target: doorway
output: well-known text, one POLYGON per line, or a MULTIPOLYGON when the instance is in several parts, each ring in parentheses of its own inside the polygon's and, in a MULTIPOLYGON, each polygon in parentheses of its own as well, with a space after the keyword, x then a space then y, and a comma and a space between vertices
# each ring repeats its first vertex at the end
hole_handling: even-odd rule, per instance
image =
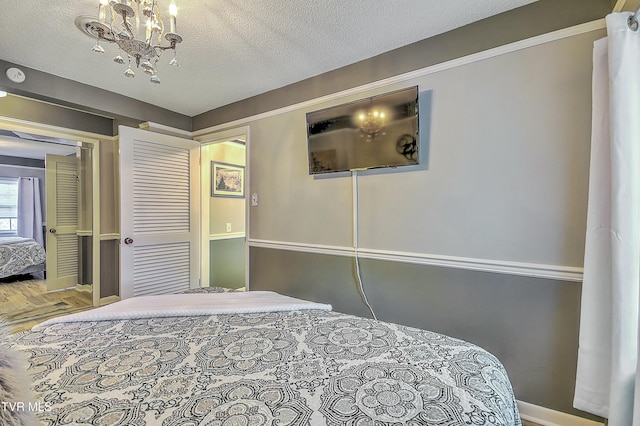
POLYGON ((247 243, 247 196, 246 191, 248 187, 247 158, 247 128, 242 128, 208 135, 199 139, 201 143, 201 192, 202 196, 201 209, 202 227, 201 242, 202 265, 201 274, 201 287, 219 287, 242 290, 247 289, 248 278, 247 243))
MULTIPOLYGON (((14 274, 2 278, 1 288, 3 296, 0 311, 6 322, 17 324, 28 324, 36 320, 64 314, 98 305, 100 296, 99 267, 99 223, 98 209, 99 197, 98 166, 99 157, 97 140, 85 138, 74 132, 0 117, 0 144, 2 148, 0 174, 18 179, 24 178, 40 183, 33 186, 42 194, 33 196, 36 216, 41 215, 43 220, 29 221, 35 230, 39 229, 42 240, 35 236, 42 248, 44 260, 38 273, 14 274), (64 159, 74 169, 60 179, 51 169, 47 175, 47 156, 64 159), (56 183, 49 180, 66 181, 65 196, 56 197, 56 183), (57 233, 74 224, 74 229, 68 236, 57 233), (59 281, 65 274, 74 276, 70 281, 59 281)), ((23 207, 27 203, 21 194, 23 207)))

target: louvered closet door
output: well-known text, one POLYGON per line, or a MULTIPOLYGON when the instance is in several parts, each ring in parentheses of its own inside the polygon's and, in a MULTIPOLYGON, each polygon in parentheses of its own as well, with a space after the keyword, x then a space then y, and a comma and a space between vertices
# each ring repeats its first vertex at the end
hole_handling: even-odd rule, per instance
POLYGON ((46 284, 48 292, 71 287, 78 285, 78 179, 77 167, 78 161, 76 157, 69 157, 46 154, 45 167, 46 197, 46 221, 47 225, 46 246, 46 284))
POLYGON ((121 298, 155 294, 178 293, 198 286, 199 270, 199 152, 200 146, 198 142, 136 129, 120 126, 119 130, 121 185, 121 298))

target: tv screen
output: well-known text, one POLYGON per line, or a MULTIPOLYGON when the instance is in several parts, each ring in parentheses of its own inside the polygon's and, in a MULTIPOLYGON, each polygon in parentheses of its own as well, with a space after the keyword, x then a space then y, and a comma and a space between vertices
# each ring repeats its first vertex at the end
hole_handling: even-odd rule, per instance
POLYGON ((357 101, 307 113, 307 131, 309 171, 310 175, 365 169, 419 165, 418 86, 409 88, 371 97, 357 101))

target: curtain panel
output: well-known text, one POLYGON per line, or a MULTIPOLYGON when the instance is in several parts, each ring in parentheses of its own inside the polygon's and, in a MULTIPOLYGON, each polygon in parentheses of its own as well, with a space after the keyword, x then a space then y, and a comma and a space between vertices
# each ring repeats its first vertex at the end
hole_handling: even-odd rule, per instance
POLYGON ((640 268, 640 32, 628 25, 630 13, 614 13, 607 16, 607 38, 595 42, 593 64, 592 132, 589 196, 581 308, 581 317, 577 374, 574 404, 576 408, 607 418, 609 426, 640 426, 640 384, 638 378, 638 319, 640 268))
POLYGON ((39 178, 31 177, 20 177, 18 180, 18 217, 17 232, 20 237, 31 238, 44 247, 44 240, 41 199, 39 178))

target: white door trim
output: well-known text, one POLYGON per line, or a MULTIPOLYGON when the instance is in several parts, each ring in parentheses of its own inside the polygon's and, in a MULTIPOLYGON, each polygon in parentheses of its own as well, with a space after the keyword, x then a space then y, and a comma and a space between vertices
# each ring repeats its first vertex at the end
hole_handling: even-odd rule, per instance
MULTIPOLYGON (((201 286, 208 286, 210 281, 210 270, 209 266, 210 260, 209 256, 210 252, 210 241, 216 239, 221 239, 210 233, 209 219, 210 215, 210 204, 204 201, 209 200, 211 188, 210 169, 207 165, 201 168, 201 198, 203 201, 201 204, 201 276, 201 286)), ((246 242, 249 231, 249 203, 247 203, 250 178, 249 158, 249 126, 243 126, 206 134, 193 138, 200 142, 202 146, 240 139, 245 141, 245 232, 244 234, 246 242)), ((249 249, 248 244, 245 244, 245 288, 248 289, 249 283, 249 249)))

